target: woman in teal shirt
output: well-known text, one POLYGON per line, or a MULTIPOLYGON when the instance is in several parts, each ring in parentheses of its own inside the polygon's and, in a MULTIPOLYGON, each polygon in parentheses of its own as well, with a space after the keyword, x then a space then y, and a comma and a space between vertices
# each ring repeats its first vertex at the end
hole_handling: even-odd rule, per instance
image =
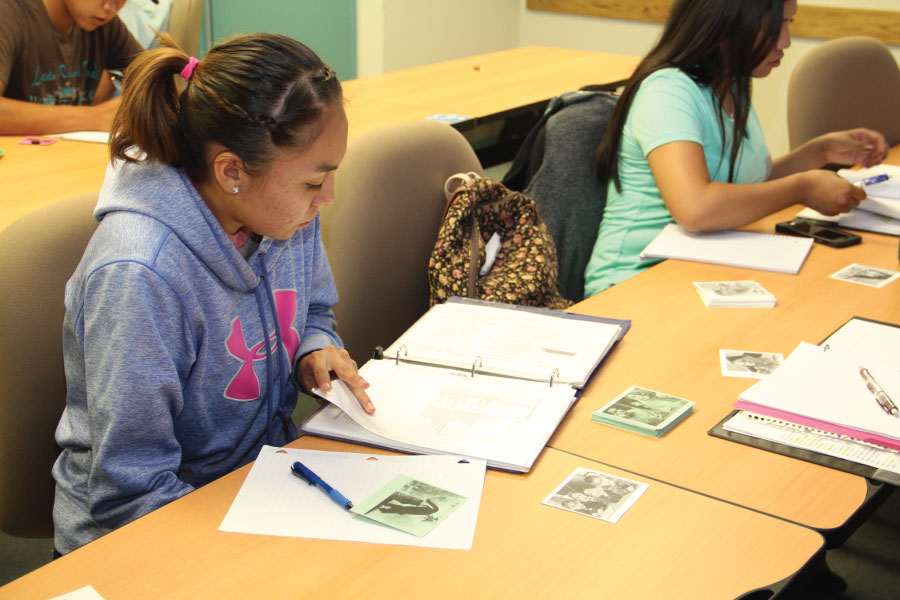
POLYGON ((585 298, 636 274, 656 262, 639 259, 640 251, 669 223, 674 221, 689 231, 712 231, 739 227, 794 204, 804 204, 831 216, 848 210, 865 197, 865 193, 831 172, 817 169, 827 163, 875 165, 885 158, 888 148, 883 135, 863 128, 823 135, 804 144, 785 156, 772 161, 750 99, 751 79, 765 77, 777 66, 790 42, 788 26, 797 10, 797 0, 676 0, 659 42, 638 67, 625 89, 598 151, 598 174, 608 187, 607 202, 594 250, 585 272, 585 298))

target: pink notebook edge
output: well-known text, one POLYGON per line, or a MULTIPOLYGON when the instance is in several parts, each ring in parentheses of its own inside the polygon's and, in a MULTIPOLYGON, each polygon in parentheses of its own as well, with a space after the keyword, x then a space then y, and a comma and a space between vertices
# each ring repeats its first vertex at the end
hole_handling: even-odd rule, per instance
POLYGON ((900 450, 900 440, 882 435, 842 426, 836 424, 807 417, 794 413, 757 404, 739 399, 733 406, 736 408, 817 429, 850 437, 864 442, 871 443, 895 450, 900 450))

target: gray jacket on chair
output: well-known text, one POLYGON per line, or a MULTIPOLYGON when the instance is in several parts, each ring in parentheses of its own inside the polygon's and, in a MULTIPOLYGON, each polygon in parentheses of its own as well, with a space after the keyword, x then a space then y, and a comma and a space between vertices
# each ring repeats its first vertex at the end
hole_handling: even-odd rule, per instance
POLYGON ((538 210, 556 244, 559 266, 559 285, 562 295, 574 301, 582 300, 584 291, 584 271, 593 249, 605 205, 606 189, 598 184, 596 172, 595 153, 610 120, 618 97, 608 92, 576 91, 563 94, 557 101, 564 104, 546 122, 543 158, 540 166, 523 192, 535 200, 538 210))

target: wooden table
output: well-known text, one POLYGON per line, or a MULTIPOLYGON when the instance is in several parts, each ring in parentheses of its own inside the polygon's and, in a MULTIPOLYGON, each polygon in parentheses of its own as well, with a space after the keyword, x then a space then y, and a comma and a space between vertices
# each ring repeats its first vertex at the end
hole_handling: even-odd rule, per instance
MULTIPOLYGON (((249 470, 243 468, 1 588, 0 598, 45 599, 91 584, 105 599, 308 597, 335 598, 523 598, 563 596, 569 598, 732 598, 790 577, 805 565, 818 566, 824 539, 814 531, 655 481, 616 525, 541 504, 541 500, 580 466, 635 479, 624 472, 548 448, 528 475, 488 471, 472 550, 464 551, 227 533, 217 529, 249 470)), ((362 447, 304 436, 292 447, 364 452, 362 447)))
POLYGON ((507 112, 546 101, 556 95, 590 84, 604 83, 628 77, 639 62, 639 57, 566 49, 530 46, 506 50, 391 72, 344 82, 344 91, 347 98, 351 137, 381 125, 422 118, 441 113, 466 115, 475 119, 507 112), (365 106, 376 106, 377 118, 354 118, 357 110, 369 111, 365 106))
MULTIPOLYGON (((351 137, 383 125, 419 119, 439 113, 471 115, 473 124, 490 116, 507 114, 548 100, 554 96, 590 83, 599 83, 627 77, 640 59, 633 57, 576 50, 539 47, 522 47, 382 74, 343 82, 351 137)), ((108 160, 107 146, 101 144, 61 140, 50 146, 27 146, 16 143, 24 136, 0 136, 0 148, 6 152, 0 160, 0 229, 36 208, 67 197, 99 190, 108 160)))
MULTIPOLYGON (((548 444, 557 448, 823 530, 840 527, 859 508, 867 494, 867 483, 861 477, 710 436, 706 432, 728 414, 739 393, 753 384, 754 380, 721 376, 718 349, 776 352, 787 355, 802 341, 818 343, 854 315, 900 324, 900 282, 878 289, 831 279, 827 276, 854 262, 898 271, 898 238, 864 232, 862 245, 836 250, 816 243, 798 276, 675 260, 668 260, 575 306, 573 311, 606 317, 632 319, 632 327, 548 444), (693 414, 658 440, 590 421, 591 412, 628 388, 632 384, 696 401, 693 414), (691 282, 755 279, 776 296, 778 304, 773 309, 709 308, 702 303, 691 282)), ((774 233, 774 223, 792 218, 801 207, 794 207, 759 221, 746 229, 774 233)), ((900 148, 895 148, 888 161, 900 165, 900 148)))
POLYGON ((24 136, 0 136, 0 149, 4 150, 4 156, 0 158, 0 230, 22 216, 40 207, 68 197, 100 189, 108 160, 107 146, 103 144, 62 140, 47 146, 18 144, 24 136))

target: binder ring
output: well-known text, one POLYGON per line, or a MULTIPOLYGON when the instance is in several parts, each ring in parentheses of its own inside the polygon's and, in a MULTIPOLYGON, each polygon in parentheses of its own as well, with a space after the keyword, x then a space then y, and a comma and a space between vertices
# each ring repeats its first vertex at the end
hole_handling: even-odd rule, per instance
POLYGON ((408 354, 408 350, 406 345, 404 344, 399 347, 396 354, 395 359, 395 365, 399 365, 400 357, 400 351, 402 350, 403 351, 403 355, 405 358, 408 354))
POLYGON ((473 362, 471 370, 471 377, 474 377, 475 373, 476 366, 480 367, 483 365, 483 361, 481 356, 476 356, 475 360, 473 362))
POLYGON ((551 374, 549 386, 552 387, 554 383, 554 380, 560 375, 559 370, 558 368, 554 368, 553 372, 551 374))

